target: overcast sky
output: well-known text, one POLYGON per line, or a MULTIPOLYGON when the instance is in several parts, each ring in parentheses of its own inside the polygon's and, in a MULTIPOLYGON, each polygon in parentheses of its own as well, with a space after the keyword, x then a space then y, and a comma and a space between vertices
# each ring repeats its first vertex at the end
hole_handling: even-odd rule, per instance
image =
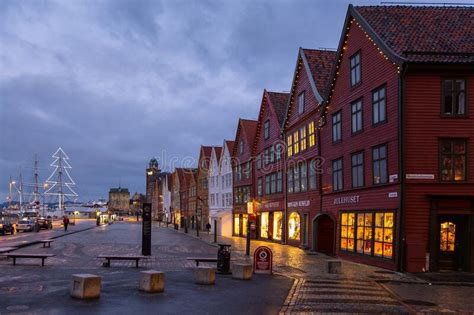
MULTIPOLYGON (((70 157, 71 175, 76 181, 80 199, 85 201, 107 196, 109 188, 121 185, 135 191, 144 192, 146 167, 150 157, 157 156, 166 170, 172 169, 171 159, 181 165, 185 158, 197 158, 200 145, 221 145, 224 139, 234 139, 238 117, 256 119, 263 90, 286 91, 290 89, 298 48, 336 48, 349 1, 336 0, 328 1, 267 1, 139 0, 83 1, 76 0, 44 1, 1 0, 0 9, 0 201, 5 201, 10 174, 16 181, 21 167, 25 182, 31 182, 34 154, 38 154, 41 182, 51 174, 51 155, 61 146, 70 157)), ((357 4, 381 3, 377 1, 364 1, 357 4)))

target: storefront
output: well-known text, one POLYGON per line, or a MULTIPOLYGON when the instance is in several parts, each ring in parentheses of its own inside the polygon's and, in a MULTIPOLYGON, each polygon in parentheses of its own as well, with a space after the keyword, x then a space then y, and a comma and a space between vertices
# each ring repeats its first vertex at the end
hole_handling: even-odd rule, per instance
POLYGON ((247 235, 248 221, 248 214, 234 214, 233 217, 233 235, 236 236, 244 237, 247 235))
POLYGON ((278 242, 282 242, 283 232, 283 211, 267 211, 259 213, 259 239, 278 242))
POLYGON ((294 201, 288 202, 287 223, 287 241, 288 245, 297 246, 308 248, 309 246, 309 235, 310 231, 309 226, 311 200, 301 200, 299 201, 294 201))

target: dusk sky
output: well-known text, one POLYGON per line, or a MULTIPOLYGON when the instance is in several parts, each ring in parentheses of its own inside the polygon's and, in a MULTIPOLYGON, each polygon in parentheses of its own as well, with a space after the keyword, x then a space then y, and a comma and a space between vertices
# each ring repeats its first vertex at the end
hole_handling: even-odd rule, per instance
MULTIPOLYGON (((289 91, 299 47, 336 49, 349 1, 201 1, 116 0, 106 1, 38 1, 1 0, 0 9, 0 203, 6 199, 10 174, 16 181, 21 167, 25 182, 32 182, 34 154, 38 156, 41 181, 45 181, 53 169, 49 165, 53 160, 51 156, 59 146, 68 154, 73 168, 70 173, 76 182, 81 201, 107 197, 109 188, 118 186, 127 187, 132 192, 144 192, 146 167, 150 158, 156 156, 164 170, 197 160, 200 145, 221 145, 224 138, 234 140, 238 117, 256 119, 263 90, 289 91)), ((363 1, 355 4, 379 4, 381 1, 363 1)))

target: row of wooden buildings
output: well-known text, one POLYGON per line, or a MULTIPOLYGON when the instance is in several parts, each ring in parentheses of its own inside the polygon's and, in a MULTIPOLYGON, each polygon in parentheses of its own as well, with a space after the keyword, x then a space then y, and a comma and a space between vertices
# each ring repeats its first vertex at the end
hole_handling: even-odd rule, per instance
POLYGON ((289 94, 264 91, 257 120, 239 119, 234 141, 224 141, 222 146, 201 146, 197 169, 178 168, 170 175, 168 219, 182 227, 204 228, 208 222, 221 233, 244 237, 249 232, 252 238, 291 245, 389 269, 416 272, 445 269, 474 271, 474 96, 474 34, 473 7, 399 6, 355 6, 349 5, 337 51, 310 49, 299 49, 289 94))

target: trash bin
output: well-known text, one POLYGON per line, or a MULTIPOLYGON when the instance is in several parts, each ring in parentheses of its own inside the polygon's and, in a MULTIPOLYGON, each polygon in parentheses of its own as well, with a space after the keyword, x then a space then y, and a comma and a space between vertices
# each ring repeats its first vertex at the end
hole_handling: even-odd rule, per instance
POLYGON ((229 273, 230 267, 231 249, 231 245, 225 244, 218 244, 219 248, 218 247, 217 260, 217 272, 222 273, 229 273))

